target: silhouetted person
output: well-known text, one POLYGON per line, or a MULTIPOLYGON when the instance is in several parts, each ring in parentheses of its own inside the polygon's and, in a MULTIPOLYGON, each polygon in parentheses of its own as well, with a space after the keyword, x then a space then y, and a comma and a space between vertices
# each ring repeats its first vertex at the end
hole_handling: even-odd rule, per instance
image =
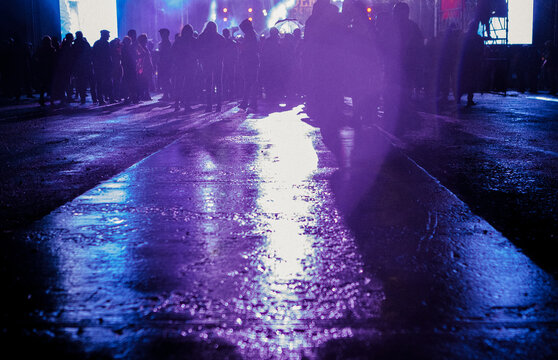
POLYGON ((111 52, 110 45, 108 41, 111 33, 107 30, 101 30, 101 38, 94 43, 92 51, 92 59, 94 71, 95 83, 95 87, 99 105, 104 105, 106 102, 111 100, 111 88, 110 90, 112 64, 111 59, 111 52))
POLYGON ((68 33, 63 40, 57 53, 57 63, 53 86, 54 98, 59 100, 63 103, 69 102, 71 99, 70 81, 74 63, 74 55, 72 50, 73 38, 73 34, 68 33))
POLYGON ((184 26, 179 37, 177 37, 171 49, 172 53, 174 81, 173 82, 174 87, 175 107, 177 111, 181 105, 186 109, 190 111, 194 98, 194 80, 197 69, 197 41, 193 36, 194 31, 190 24, 184 26))
POLYGON ((259 51, 257 35, 253 28, 253 24, 249 19, 244 19, 239 26, 244 34, 244 38, 240 45, 239 63, 242 72, 244 83, 243 97, 239 107, 245 110, 250 106, 255 110, 257 109, 258 95, 256 91, 259 65, 259 51))
POLYGON ((225 40, 224 56, 223 61, 223 91, 225 98, 232 99, 235 95, 236 88, 235 87, 235 76, 237 64, 238 52, 238 47, 236 42, 231 36, 229 29, 225 29, 221 32, 225 40))
POLYGON ((20 35, 16 33, 10 40, 7 49, 7 69, 6 74, 7 88, 9 95, 17 101, 21 98, 22 90, 25 86, 25 79, 29 76, 30 70, 30 59, 31 57, 27 45, 21 41, 20 35))
POLYGON ((441 47, 439 50, 437 81, 438 92, 437 94, 439 102, 445 102, 447 100, 451 89, 455 98, 458 101, 457 88, 458 65, 460 53, 460 46, 462 42, 461 33, 453 23, 446 31, 442 33, 442 40, 441 47))
POLYGON ((134 50, 132 47, 132 41, 129 36, 125 36, 122 43, 121 58, 121 62, 123 71, 122 90, 122 95, 126 103, 137 103, 138 99, 136 88, 137 88, 136 65, 136 55, 134 50))
POLYGON ((111 48, 111 62, 112 66, 111 73, 111 91, 112 89, 111 97, 112 101, 120 100, 123 96, 122 93, 122 85, 123 71, 121 63, 122 55, 121 43, 119 38, 115 38, 109 43, 111 48))
MULTIPOLYGON (((40 94, 40 101, 41 106, 45 106, 45 93, 50 96, 51 96, 52 87, 54 73, 56 65, 56 51, 52 44, 51 38, 48 36, 44 36, 37 50, 34 55, 35 66, 38 84, 38 90, 40 94)), ((51 105, 53 102, 52 96, 51 98, 51 105)))
POLYGON ((294 58, 291 60, 293 61, 292 68, 290 73, 288 86, 292 95, 299 96, 303 95, 303 81, 304 77, 303 68, 303 62, 302 62, 304 51, 304 42, 302 38, 302 32, 300 28, 298 28, 293 31, 293 38, 294 58))
POLYGON ((539 84, 539 70, 541 67, 541 57, 538 50, 535 46, 531 45, 528 47, 527 64, 527 72, 529 91, 533 93, 538 92, 539 84))
POLYGON ((92 68, 91 47, 87 40, 83 37, 83 33, 80 31, 76 31, 76 38, 73 43, 72 48, 74 59, 74 66, 73 71, 76 81, 76 89, 79 95, 82 104, 86 103, 86 95, 87 87, 91 85, 92 96, 94 103, 96 99, 95 90, 93 84, 92 77, 93 73, 92 68))
POLYGON ((374 30, 368 16, 365 3, 358 1, 346 1, 343 5, 342 15, 343 23, 343 40, 341 44, 342 52, 340 55, 344 60, 343 74, 345 74, 345 82, 347 90, 347 94, 352 98, 353 118, 357 125, 362 121, 369 120, 376 114, 378 102, 379 94, 377 90, 378 86, 378 76, 376 73, 378 68, 377 51, 375 45, 374 30))
POLYGON ((342 60, 340 54, 340 48, 343 31, 337 7, 329 3, 329 0, 319 0, 314 4, 312 14, 306 22, 305 37, 306 51, 304 68, 308 74, 307 81, 307 105, 310 118, 317 116, 319 120, 328 124, 337 121, 342 110, 343 105, 342 80, 342 60))
POLYGON ((153 67, 152 63, 151 54, 147 46, 148 39, 146 34, 142 34, 137 38, 138 46, 137 45, 138 55, 137 65, 138 73, 138 84, 139 96, 140 100, 151 100, 150 94, 149 92, 153 74, 153 67))
POLYGON ((164 28, 159 30, 159 33, 161 37, 161 40, 158 46, 158 53, 159 55, 157 64, 158 74, 158 86, 162 89, 163 95, 162 100, 171 100, 171 89, 172 49, 172 45, 169 39, 170 33, 168 29, 164 28))
POLYGON ((478 75, 482 65, 484 49, 484 41, 477 33, 477 27, 478 23, 475 21, 469 25, 469 28, 463 39, 461 55, 461 60, 459 68, 458 83, 456 101, 459 102, 462 94, 467 94, 467 106, 475 105, 473 99, 474 93, 478 87, 478 75))
POLYGON ((543 62, 542 67, 542 72, 544 84, 547 88, 551 94, 556 94, 557 89, 558 73, 558 51, 554 45, 551 40, 545 41, 545 46, 542 55, 543 62))
POLYGON ((215 102, 217 111, 221 111, 222 91, 222 82, 223 60, 226 43, 225 39, 217 31, 217 25, 210 20, 206 25, 203 31, 198 38, 200 64, 202 68, 202 74, 204 82, 206 94, 206 112, 211 112, 214 100, 213 97, 216 96, 215 102))
MULTIPOLYGON (((128 51, 129 58, 133 63, 133 80, 130 76, 128 86, 130 86, 128 90, 135 102, 139 101, 138 75, 137 72, 138 52, 137 33, 135 29, 130 29, 127 34, 131 41, 129 48, 129 53, 128 51)), ((132 75, 131 71, 129 74, 132 75)))
POLYGON ((393 23, 389 33, 390 39, 388 46, 388 59, 386 69, 387 85, 385 97, 387 100, 386 112, 390 113, 398 119, 408 121, 412 119, 410 102, 413 89, 417 87, 420 74, 421 59, 423 55, 423 44, 424 42, 422 34, 416 23, 409 19, 409 6, 403 2, 399 2, 394 5, 392 18, 393 23))
POLYGON ((273 100, 278 100, 284 80, 284 60, 282 50, 281 41, 278 28, 272 27, 269 31, 269 37, 263 41, 261 56, 261 61, 260 74, 259 78, 265 90, 266 98, 273 100))

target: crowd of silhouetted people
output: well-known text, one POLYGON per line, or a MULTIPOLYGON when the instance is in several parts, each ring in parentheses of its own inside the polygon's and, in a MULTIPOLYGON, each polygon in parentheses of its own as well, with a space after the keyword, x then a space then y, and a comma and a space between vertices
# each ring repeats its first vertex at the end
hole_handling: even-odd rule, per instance
MULTIPOLYGON (((310 113, 337 117, 343 110, 347 98, 351 98, 355 118, 361 120, 374 115, 380 106, 387 115, 403 114, 412 101, 419 98, 435 99, 436 103, 459 102, 463 95, 467 95, 467 106, 474 105, 473 94, 481 89, 481 77, 485 76, 483 59, 488 52, 479 33, 479 18, 472 22, 465 32, 452 25, 434 39, 425 39, 417 24, 409 19, 409 6, 403 2, 396 3, 391 13, 378 13, 372 18, 361 1, 345 1, 341 12, 327 0, 318 0, 304 28, 286 34, 273 27, 266 36, 257 34, 251 21, 246 19, 236 28, 219 30, 214 22, 208 22, 200 34, 188 24, 172 37, 170 29, 159 29, 160 41, 156 44, 145 35, 130 29, 124 39, 112 38, 108 30, 100 30, 100 38, 91 45, 81 32, 69 33, 59 42, 56 37, 44 36, 35 51, 15 36, 2 46, 1 78, 3 95, 17 99, 25 95, 40 94, 39 104, 63 104, 79 101, 83 104, 90 100, 96 104, 118 103, 133 104, 149 100, 154 92, 162 92, 161 101, 168 101, 177 109, 191 110, 193 105, 204 104, 206 111, 220 111, 223 101, 237 101, 241 109, 256 109, 260 98, 273 102, 283 102, 287 99, 304 99, 310 113)), ((530 46, 515 54, 511 62, 516 68, 517 88, 536 92, 541 83, 553 94, 557 91, 558 66, 555 47, 549 42, 541 52, 530 46)))

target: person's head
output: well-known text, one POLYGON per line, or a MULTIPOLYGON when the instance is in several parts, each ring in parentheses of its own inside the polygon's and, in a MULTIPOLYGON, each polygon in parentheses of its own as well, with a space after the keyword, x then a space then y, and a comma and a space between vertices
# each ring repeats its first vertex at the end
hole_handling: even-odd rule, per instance
POLYGON ((44 47, 52 47, 52 40, 50 36, 44 35, 41 41, 41 45, 44 47))
POLYGON ((217 33, 217 26, 215 22, 211 21, 209 21, 205 26, 203 33, 217 33))
POLYGON ((137 33, 135 29, 130 29, 127 33, 128 37, 129 36, 132 41, 132 42, 136 41, 137 33))
POLYGON ((181 35, 183 37, 190 37, 190 39, 193 35, 194 31, 193 32, 193 28, 189 23, 182 28, 181 35))
POLYGON ((76 40, 82 40, 83 38, 83 33, 81 31, 77 31, 75 35, 76 35, 76 40))
POLYGON ((65 42, 69 44, 73 43, 74 37, 72 33, 68 33, 65 35, 64 42, 65 42))
POLYGON ((312 14, 319 15, 323 13, 323 11, 325 11, 330 4, 330 0, 317 0, 314 4, 312 10, 312 14))
POLYGON ((143 33, 137 37, 138 45, 139 43, 142 47, 146 47, 148 39, 147 34, 143 33))
POLYGON ((252 22, 248 19, 244 19, 240 24, 239 27, 245 34, 251 32, 253 32, 253 26, 252 22))
POLYGON ((132 41, 130 37, 129 36, 125 36, 122 41, 123 48, 124 47, 129 47, 131 45, 132 41))
POLYGON ((223 29, 222 34, 224 38, 229 39, 230 37, 230 30, 228 28, 224 28, 226 29, 223 29))
POLYGON ((296 28, 293 32, 293 35, 295 39, 301 39, 302 35, 302 32, 300 28, 296 28))
POLYGON ((117 49, 120 47, 120 39, 118 38, 116 38, 112 40, 111 39, 110 44, 111 48, 116 50, 117 49))
POLYGON ((393 16, 396 21, 400 21, 409 19, 409 14, 410 10, 408 4, 404 2, 399 2, 394 5, 393 10, 393 16))
POLYGON ((100 31, 101 35, 101 39, 106 40, 108 40, 110 36, 110 32, 107 30, 102 30, 100 31))
POLYGON ((279 37, 279 30, 277 28, 273 27, 271 27, 270 30, 270 38, 273 39, 278 39, 279 37))
POLYGON ((170 33, 169 29, 165 28, 163 28, 159 30, 159 33, 162 39, 168 39, 170 35, 170 33))

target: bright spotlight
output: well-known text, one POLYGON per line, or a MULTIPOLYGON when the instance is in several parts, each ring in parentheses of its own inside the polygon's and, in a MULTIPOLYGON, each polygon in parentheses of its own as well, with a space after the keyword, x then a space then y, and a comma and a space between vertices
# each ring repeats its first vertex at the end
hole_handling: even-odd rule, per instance
POLYGON ((227 13, 228 12, 228 8, 224 8, 222 9, 223 13, 227 13))
POLYGON ((222 20, 225 22, 229 21, 228 20, 228 18, 226 17, 222 20))
POLYGON ((268 13, 266 9, 265 9, 263 10, 262 11, 263 15, 266 16, 268 15, 268 13))
POLYGON ((254 18, 250 17, 247 19, 252 22, 254 20, 252 19, 254 18))
POLYGON ((368 7, 366 11, 368 12, 366 13, 371 13, 372 12, 372 8, 370 7, 368 7))
POLYGON ((248 8, 248 12, 251 13, 253 12, 253 8, 248 8))

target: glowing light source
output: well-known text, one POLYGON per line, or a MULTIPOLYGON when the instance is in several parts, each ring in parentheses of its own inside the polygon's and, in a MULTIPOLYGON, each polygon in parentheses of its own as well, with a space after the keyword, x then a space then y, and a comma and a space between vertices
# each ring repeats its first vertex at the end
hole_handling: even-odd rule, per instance
POLYGON ((296 0, 283 0, 278 3, 271 9, 267 18, 267 27, 270 28, 274 26, 278 20, 281 20, 287 18, 289 10, 293 8, 296 4, 296 0))
POLYGON ((249 21, 253 21, 253 18, 251 17, 248 18, 249 21))
POLYGON ((370 7, 367 8, 367 13, 371 13, 372 12, 372 8, 370 7))
POLYGON ((534 4, 533 0, 509 0, 508 5, 509 11, 508 15, 509 23, 508 27, 509 31, 508 36, 508 44, 532 44, 533 30, 533 16, 534 4))
POLYGON ((267 10, 265 9, 263 9, 262 12, 264 16, 267 16, 268 14, 267 10))
POLYGON ((251 13, 253 12, 253 8, 248 8, 248 12, 251 13))
POLYGON ((111 38, 118 37, 117 12, 116 0, 82 0, 78 1, 60 0, 60 14, 62 37, 68 32, 74 33, 79 30, 83 32, 84 36, 88 39, 91 44, 100 37, 100 30, 105 29, 110 31, 111 38), (98 14, 103 14, 103 16, 98 16, 98 14))
POLYGON ((212 0, 210 6, 210 10, 208 18, 208 20, 212 21, 216 21, 217 17, 217 4, 216 0, 212 0))
POLYGON ((228 8, 224 8, 222 9, 223 13, 227 13, 228 12, 228 8))
POLYGON ((226 17, 222 20, 225 22, 229 21, 228 20, 228 18, 226 17))

